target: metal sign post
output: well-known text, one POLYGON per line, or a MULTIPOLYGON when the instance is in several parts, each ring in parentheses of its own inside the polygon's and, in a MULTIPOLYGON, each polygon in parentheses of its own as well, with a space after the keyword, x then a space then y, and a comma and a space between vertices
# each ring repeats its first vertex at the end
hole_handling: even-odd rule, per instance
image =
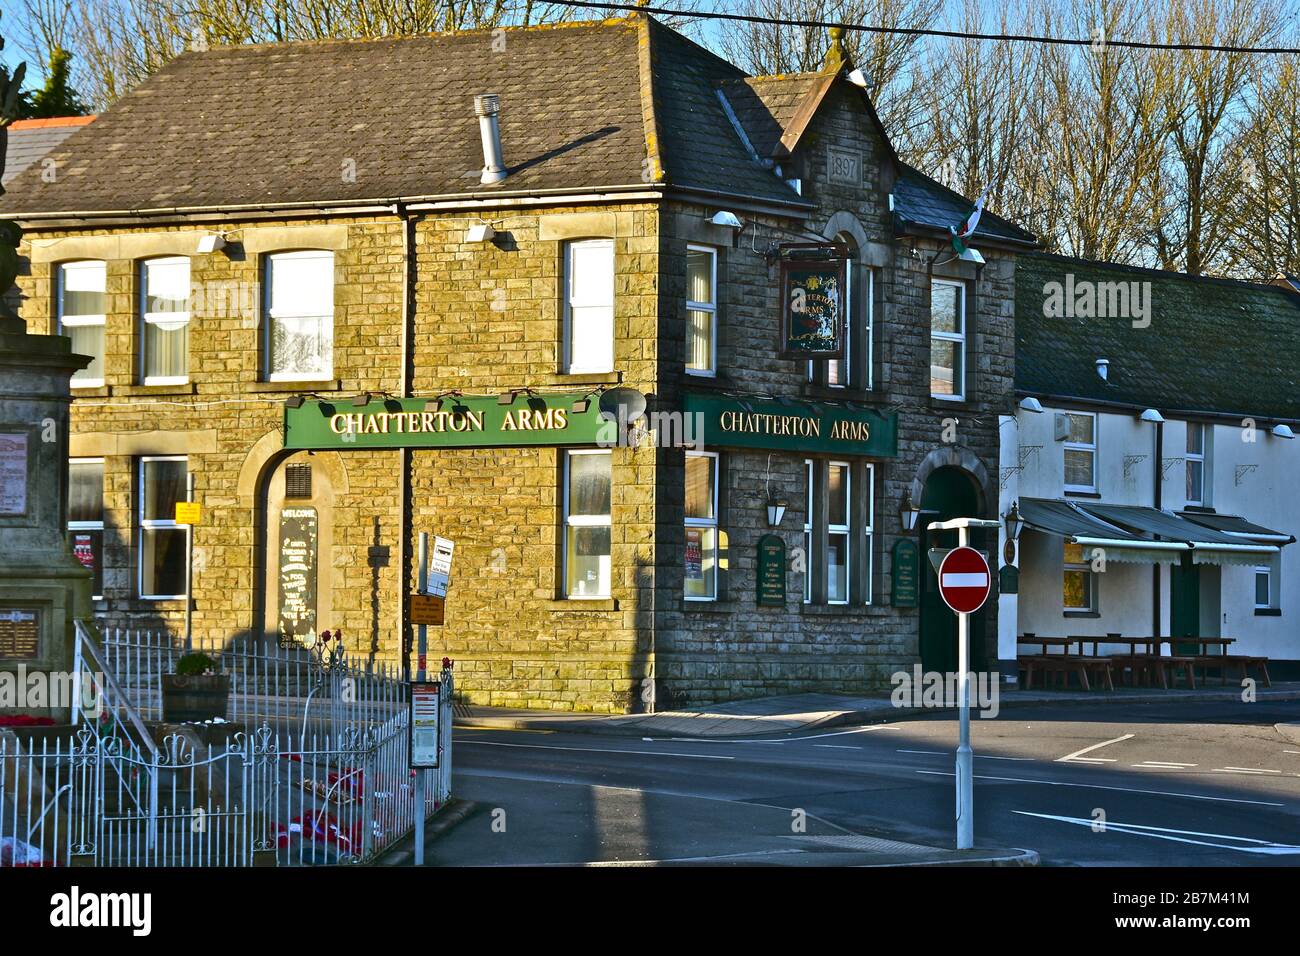
MULTIPOLYGON (((424 863, 426 770, 416 770, 416 797, 414 864, 421 867, 424 863)), ((418 553, 418 572, 417 589, 420 594, 425 593, 428 580, 428 552, 429 536, 427 532, 421 532, 419 536, 418 553)), ((417 682, 423 684, 426 680, 427 638, 427 625, 422 623, 417 626, 418 641, 417 646, 417 682)))
POLYGON ((980 608, 987 599, 991 586, 991 578, 987 562, 981 553, 968 546, 969 528, 998 528, 1001 522, 985 519, 959 518, 929 524, 929 530, 957 530, 959 546, 944 557, 939 569, 940 594, 946 604, 959 615, 958 649, 959 743, 956 755, 956 803, 957 849, 972 849, 974 845, 973 800, 973 754, 970 741, 969 683, 969 615, 980 608))

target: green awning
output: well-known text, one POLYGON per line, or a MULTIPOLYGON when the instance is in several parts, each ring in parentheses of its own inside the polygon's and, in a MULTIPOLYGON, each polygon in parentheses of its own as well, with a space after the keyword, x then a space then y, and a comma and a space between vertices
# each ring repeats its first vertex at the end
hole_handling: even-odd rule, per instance
POLYGON ((699 417, 694 427, 702 429, 703 447, 742 447, 795 452, 840 454, 848 456, 897 457, 897 413, 883 413, 856 403, 820 402, 764 396, 722 395, 686 393, 683 398, 683 412, 699 417))
POLYGON ((1123 529, 1082 510, 1072 502, 1058 499, 1019 498, 1020 514, 1028 527, 1041 532, 1062 537, 1069 542, 1091 548, 1104 548, 1108 560, 1120 563, 1178 563, 1189 548, 1185 543, 1152 540, 1123 529))
POLYGON ((1185 519, 1172 512, 1144 506, 1083 503, 1079 507, 1109 523, 1151 534, 1155 539, 1183 543, 1191 548, 1193 564, 1256 565, 1262 557, 1274 554, 1279 550, 1276 546, 1245 540, 1185 519))
POLYGON ((1263 543, 1275 544, 1282 546, 1296 542, 1296 536, 1273 530, 1251 522, 1239 516, 1210 513, 1184 511, 1179 513, 1182 518, 1233 537, 1263 543))

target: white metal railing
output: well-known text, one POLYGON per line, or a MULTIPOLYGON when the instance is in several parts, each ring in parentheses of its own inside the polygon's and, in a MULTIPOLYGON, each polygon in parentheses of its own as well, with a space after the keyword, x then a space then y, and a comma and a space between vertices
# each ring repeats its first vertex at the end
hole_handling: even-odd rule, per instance
MULTIPOLYGON (((328 656, 278 649, 207 649, 232 678, 229 734, 174 726, 155 744, 161 716, 160 678, 183 652, 179 639, 114 630, 97 643, 91 630, 78 623, 78 668, 94 671, 102 709, 94 721, 84 709, 73 734, 53 728, 0 729, 0 866, 62 866, 78 861, 103 865, 238 866, 252 864, 259 854, 283 866, 370 862, 413 831, 416 812, 416 772, 409 769, 409 687, 388 668, 355 668, 340 653, 328 656)), ((434 813, 450 800, 453 678, 447 665, 441 675, 440 769, 426 771, 424 814, 434 813)))

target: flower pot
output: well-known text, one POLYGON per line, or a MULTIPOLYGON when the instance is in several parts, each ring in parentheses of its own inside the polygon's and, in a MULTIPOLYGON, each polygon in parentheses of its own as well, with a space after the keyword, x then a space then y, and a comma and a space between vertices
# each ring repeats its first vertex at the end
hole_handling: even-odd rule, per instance
POLYGON ((171 723, 200 722, 216 718, 227 719, 230 677, 225 674, 179 675, 162 675, 162 701, 163 721, 171 723))

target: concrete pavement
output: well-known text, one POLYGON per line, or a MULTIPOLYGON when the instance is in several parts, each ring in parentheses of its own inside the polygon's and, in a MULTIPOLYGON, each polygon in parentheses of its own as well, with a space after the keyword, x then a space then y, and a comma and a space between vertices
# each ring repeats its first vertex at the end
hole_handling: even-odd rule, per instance
MULTIPOLYGON (((621 736, 733 738, 867 724, 923 713, 941 713, 955 708, 895 706, 887 693, 866 697, 820 694, 787 695, 720 704, 698 709, 631 715, 597 715, 456 705, 455 724, 461 727, 550 731, 621 736)), ((1074 705, 1110 705, 1129 706, 1143 704, 1241 702, 1241 690, 1231 686, 1191 689, 1118 688, 1113 691, 1003 691, 998 702, 1001 708, 1074 705)), ((1300 700, 1300 682, 1275 682, 1272 688, 1256 688, 1257 700, 1274 702, 1300 700)))

